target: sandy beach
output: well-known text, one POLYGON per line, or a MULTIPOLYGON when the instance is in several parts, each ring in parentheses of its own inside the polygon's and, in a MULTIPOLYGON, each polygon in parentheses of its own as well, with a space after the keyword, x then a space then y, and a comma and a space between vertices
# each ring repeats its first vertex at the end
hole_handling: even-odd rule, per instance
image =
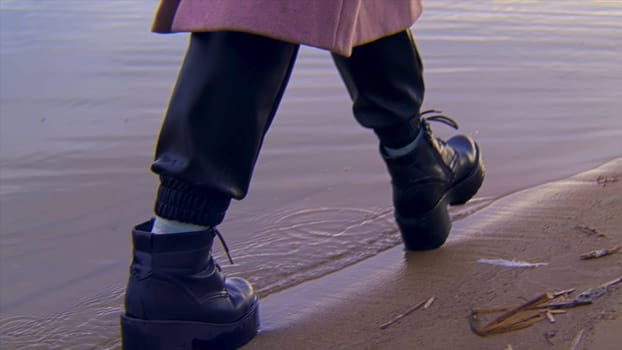
POLYGON ((559 181, 546 184, 507 196, 465 220, 458 222, 447 244, 439 250, 423 253, 405 252, 398 247, 319 280, 311 281, 265 298, 261 305, 263 327, 259 336, 244 348, 253 349, 509 349, 508 344, 513 349, 619 349, 622 339, 622 284, 609 288, 607 293, 590 305, 567 309, 567 313, 555 315, 555 324, 545 319, 528 328, 488 337, 480 337, 471 331, 468 320, 471 310, 519 305, 543 292, 577 288, 576 294, 622 276, 622 252, 591 260, 581 260, 580 255, 588 251, 622 245, 622 157, 593 170, 559 181), (482 258, 516 260, 547 264, 531 268, 509 268, 477 262, 482 258), (384 329, 379 327, 429 297, 437 298, 429 308, 415 311, 384 329))

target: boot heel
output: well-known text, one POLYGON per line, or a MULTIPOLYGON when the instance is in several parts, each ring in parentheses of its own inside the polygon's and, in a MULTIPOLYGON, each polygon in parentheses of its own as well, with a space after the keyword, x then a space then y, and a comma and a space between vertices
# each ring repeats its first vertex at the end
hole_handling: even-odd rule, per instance
POLYGON ((136 319, 123 314, 121 318, 121 326, 122 346, 123 350, 174 350, 181 349, 188 350, 211 349, 236 349, 251 340, 257 333, 259 325, 258 306, 257 302, 244 318, 234 323, 224 324, 219 324, 189 321, 165 321, 136 319))
POLYGON ((473 171, 463 180, 451 189, 449 193, 449 205, 460 205, 464 204, 476 194, 480 188, 484 180, 485 175, 485 171, 478 148, 477 149, 478 156, 477 158, 477 162, 473 171))
POLYGON ((407 250, 418 251, 435 249, 441 246, 446 240, 449 234, 451 227, 451 222, 447 208, 447 199, 443 197, 431 210, 416 218, 407 218, 399 217, 396 212, 396 220, 401 231, 402 239, 407 250))

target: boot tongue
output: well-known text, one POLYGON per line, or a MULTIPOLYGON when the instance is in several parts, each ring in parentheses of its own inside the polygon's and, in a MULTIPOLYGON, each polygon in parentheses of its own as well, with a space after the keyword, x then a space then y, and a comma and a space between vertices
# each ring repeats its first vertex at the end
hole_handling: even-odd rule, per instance
POLYGON ((215 234, 213 229, 191 232, 164 234, 155 234, 151 233, 151 228, 153 224, 153 219, 135 227, 133 231, 133 242, 135 250, 151 253, 170 253, 184 251, 207 249, 211 248, 215 234))
POLYGON ((213 244, 214 236, 218 237, 229 260, 233 264, 229 250, 220 232, 213 228, 207 230, 191 232, 164 234, 154 234, 150 232, 153 224, 153 219, 146 222, 135 227, 133 231, 134 258, 140 265, 149 266, 149 269, 161 269, 183 271, 194 273, 214 265, 211 258, 211 249, 213 244))
POLYGON ((210 232, 201 231, 201 234, 187 233, 165 234, 152 234, 151 232, 141 231, 135 229, 133 233, 134 250, 133 255, 133 267, 136 271, 137 275, 146 276, 152 272, 163 271, 167 273, 185 275, 191 275, 207 269, 211 271, 214 267, 211 257, 211 245, 214 235, 210 232))

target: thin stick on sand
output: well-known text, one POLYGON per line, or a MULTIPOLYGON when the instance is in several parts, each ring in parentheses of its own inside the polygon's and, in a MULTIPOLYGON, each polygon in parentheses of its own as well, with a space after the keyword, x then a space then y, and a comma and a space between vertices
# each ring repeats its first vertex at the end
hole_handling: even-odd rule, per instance
POLYGON ((404 312, 398 315, 389 321, 385 323, 380 326, 380 329, 385 329, 415 311, 419 309, 428 303, 432 304, 430 300, 434 301, 434 297, 427 299, 415 305, 404 312))
POLYGON ((572 344, 571 345, 570 350, 577 350, 580 343, 582 339, 584 331, 584 329, 581 329, 577 334, 573 340, 572 344))
MULTIPOLYGON (((552 323, 556 322, 554 314, 565 313, 565 309, 573 308, 594 303, 597 299, 610 292, 610 288, 615 285, 622 282, 622 276, 604 283, 597 287, 586 290, 572 300, 566 301, 566 298, 575 291, 575 288, 568 289, 555 292, 549 292, 543 293, 521 305, 517 307, 506 308, 481 309, 472 311, 469 320, 472 331, 478 335, 485 336, 516 330, 528 327, 538 322, 543 319, 547 319, 552 323), (496 312, 502 312, 502 314, 483 326, 480 325, 479 315, 484 314, 495 313, 496 312), (560 297, 564 297, 564 301, 560 302, 553 302, 560 297)), ((576 347, 582 336, 582 332, 577 335, 574 343, 576 347)))
POLYGON ((481 328, 477 324, 477 313, 472 312, 470 319, 471 328, 477 335, 484 336, 507 332, 507 331, 525 328, 545 318, 545 311, 532 309, 553 299, 556 294, 549 292, 540 295, 517 307, 508 310, 481 328))
POLYGON ((429 298, 426 302, 423 307, 424 309, 424 310, 429 308, 433 303, 436 299, 436 297, 433 297, 429 298))
POLYGON ((525 310, 552 300, 554 298, 554 294, 550 292, 547 292, 542 294, 511 310, 501 315, 489 323, 485 328, 501 323, 505 320, 518 313, 521 311, 525 310))
POLYGON ((618 245, 609 249, 600 249, 591 251, 580 255, 581 260, 595 259, 610 255, 615 253, 621 250, 622 246, 618 245))

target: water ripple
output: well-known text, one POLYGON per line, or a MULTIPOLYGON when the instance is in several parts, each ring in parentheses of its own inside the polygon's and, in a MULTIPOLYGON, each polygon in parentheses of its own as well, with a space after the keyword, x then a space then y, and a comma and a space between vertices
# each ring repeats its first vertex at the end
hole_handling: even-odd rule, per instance
POLYGON ((69 311, 48 316, 3 315, 0 319, 0 344, 7 349, 120 349, 120 341, 118 325, 122 302, 123 290, 122 286, 111 286, 102 288, 102 292, 94 296, 80 300, 69 311))
MULTIPOLYGON (((321 207, 296 210, 285 210, 275 215, 272 223, 252 237, 241 251, 233 251, 237 264, 224 267, 228 275, 246 277, 254 284, 259 294, 263 296, 333 272, 370 257, 402 243, 393 218, 392 208, 381 208, 375 209, 357 208, 321 207)), ((3 315, 0 319, 0 343, 7 348, 36 349, 120 349, 118 318, 122 310, 124 286, 114 285, 101 288, 98 294, 79 299, 68 311, 47 316, 3 315)), ((492 198, 479 198, 459 207, 450 209, 453 220, 458 220, 474 213, 492 202, 492 198)), ((223 261, 222 253, 216 253, 218 260, 223 261)))

